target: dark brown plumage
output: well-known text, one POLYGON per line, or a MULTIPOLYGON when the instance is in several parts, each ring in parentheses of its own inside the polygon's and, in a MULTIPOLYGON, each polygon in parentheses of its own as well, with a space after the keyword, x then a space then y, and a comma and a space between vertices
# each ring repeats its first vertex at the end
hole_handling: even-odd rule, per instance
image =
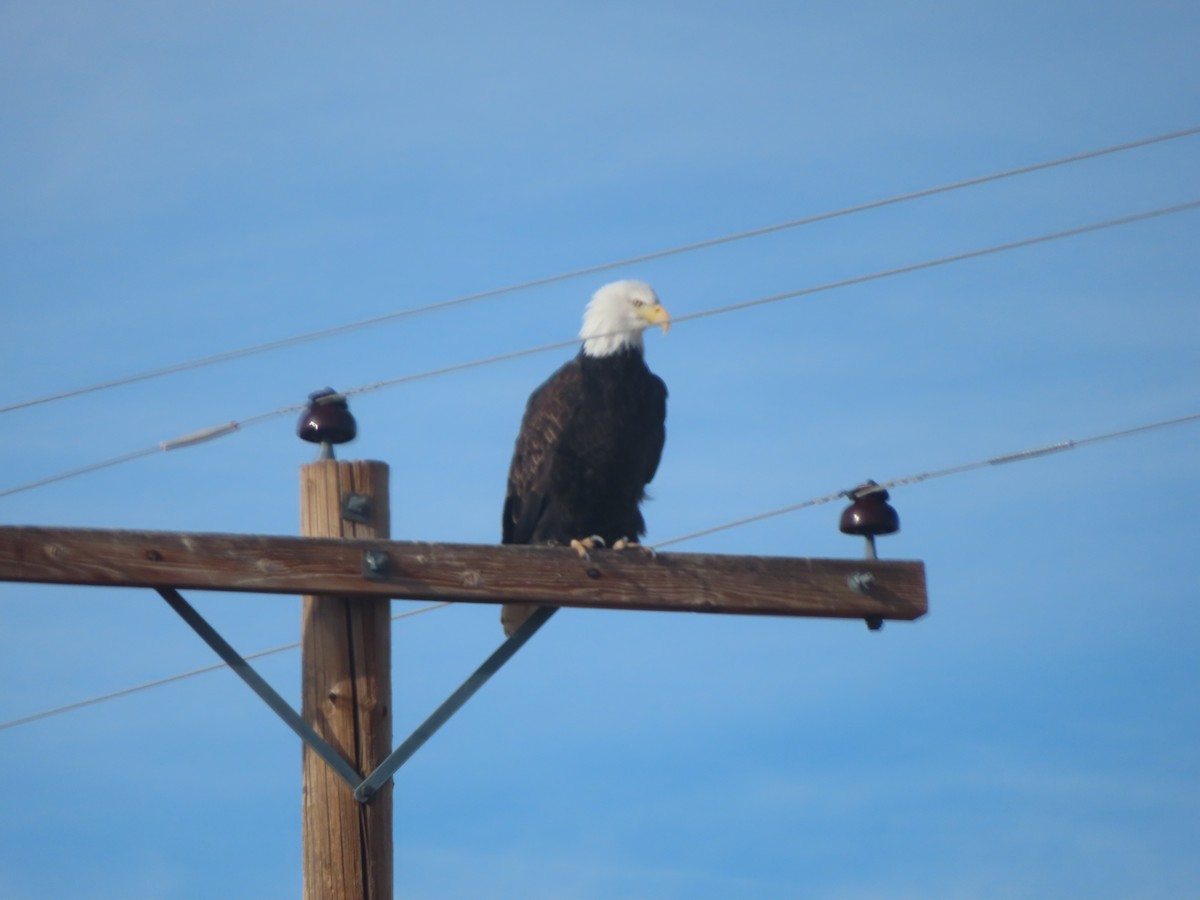
MULTIPOLYGON (((646 532, 639 505, 657 470, 665 440, 666 384, 649 370, 643 358, 641 331, 650 324, 666 324, 669 320, 649 288, 640 282, 619 282, 596 293, 584 324, 585 348, 532 393, 527 404, 510 467, 503 513, 502 543, 568 545, 574 540, 598 535, 610 546, 620 539, 636 540, 646 532), (631 311, 630 330, 623 340, 610 340, 614 332, 596 332, 594 327, 606 327, 613 309, 631 311)), ((501 612, 506 633, 511 633, 529 613, 530 606, 507 605, 501 612)))

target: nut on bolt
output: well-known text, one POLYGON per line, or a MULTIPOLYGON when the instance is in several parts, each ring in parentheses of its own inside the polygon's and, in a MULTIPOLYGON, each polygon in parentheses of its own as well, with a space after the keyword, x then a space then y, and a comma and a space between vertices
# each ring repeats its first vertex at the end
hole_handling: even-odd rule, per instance
POLYGON ((857 572, 850 575, 847 580, 849 588, 857 593, 866 594, 870 592, 875 582, 875 576, 869 572, 857 572))
POLYGON ((378 580, 386 577, 388 573, 389 561, 386 552, 366 549, 363 556, 363 577, 372 580, 378 580))

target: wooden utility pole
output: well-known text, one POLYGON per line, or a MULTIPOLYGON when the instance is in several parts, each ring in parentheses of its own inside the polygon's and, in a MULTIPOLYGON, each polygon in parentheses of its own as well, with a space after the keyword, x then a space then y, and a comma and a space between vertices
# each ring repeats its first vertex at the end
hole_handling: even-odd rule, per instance
MULTIPOLYGON (((374 770, 392 750, 390 603, 387 597, 305 596, 302 609, 302 717, 363 776, 374 770)), ((305 744, 303 752, 302 850, 305 900, 384 900, 393 896, 392 787, 390 781, 364 805, 355 800, 351 787, 305 744)), ((301 467, 301 533, 307 536, 343 538, 386 538, 391 535, 387 464, 373 461, 336 461, 329 458, 301 467)))
POLYGON ((437 728, 469 695, 520 645, 521 633, 508 640, 406 741, 391 753, 390 640, 389 597, 492 604, 518 602, 558 607, 865 619, 873 629, 886 620, 913 620, 927 613, 924 564, 918 561, 789 558, 670 553, 653 557, 639 552, 599 550, 584 559, 568 548, 389 541, 388 469, 383 463, 324 460, 302 468, 302 530, 306 537, 0 526, 0 581, 156 589, 304 741, 302 832, 305 900, 383 900, 392 896, 393 873, 391 773, 437 728), (302 633, 303 716, 297 716, 177 594, 185 589, 304 595, 302 633), (309 745, 324 745, 324 760, 309 745))
POLYGON ((855 504, 842 515, 842 532, 868 535, 868 560, 844 560, 600 551, 582 557, 567 548, 391 542, 387 465, 376 461, 335 461, 331 446, 353 439, 357 428, 342 396, 329 389, 315 392, 296 430, 301 438, 322 445, 322 459, 301 468, 301 537, 0 526, 0 581, 152 588, 302 740, 302 847, 304 900, 384 900, 393 896, 393 775, 552 615, 557 607, 819 617, 862 618, 874 631, 887 619, 912 620, 927 612, 924 565, 916 561, 880 561, 874 557, 873 535, 895 532, 899 519, 885 502, 888 494, 871 481, 853 493, 855 504), (533 603, 541 607, 399 746, 392 750, 390 598, 486 603, 533 603), (302 594, 302 711, 299 715, 178 592, 189 589, 302 594))

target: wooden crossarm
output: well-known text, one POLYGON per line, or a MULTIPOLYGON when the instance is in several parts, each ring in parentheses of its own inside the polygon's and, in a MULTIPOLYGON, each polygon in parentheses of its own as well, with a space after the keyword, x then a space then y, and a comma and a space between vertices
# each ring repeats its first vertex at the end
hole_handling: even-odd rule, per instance
POLYGON ((651 557, 637 550, 594 550, 586 560, 568 548, 435 543, 234 534, 163 532, 12 526, 0 528, 0 581, 153 588, 167 587, 236 592, 388 597, 403 599, 490 603, 527 602, 554 606, 820 617, 916 619, 927 611, 924 565, 918 561, 822 559, 671 553, 651 557))

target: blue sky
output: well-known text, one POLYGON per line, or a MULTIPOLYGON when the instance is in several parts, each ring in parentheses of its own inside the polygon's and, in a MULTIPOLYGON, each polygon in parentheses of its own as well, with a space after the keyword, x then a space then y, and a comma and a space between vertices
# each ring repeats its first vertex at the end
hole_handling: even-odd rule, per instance
MULTIPOLYGON (((6 404, 248 345, 1200 124, 1200 13, 1192 3, 974 3, 248 4, 70 3, 0 3, 0 386, 6 404)), ((881 555, 927 562, 931 614, 872 634, 861 623, 564 611, 396 777, 396 894, 424 898, 1152 898, 1200 892, 1200 592, 1192 577, 1200 486, 1193 424, 896 490, 903 531, 880 542, 881 555)), ((652 542, 849 487, 1200 411, 1197 213, 1193 212, 695 322, 647 338, 649 361, 670 386, 667 448, 646 514, 652 542)), ((503 296, 221 365, 4 414, 0 490, 293 403, 326 384, 343 389, 572 337, 588 295, 610 277, 643 277, 677 316, 1198 198, 1195 137, 721 247, 503 296)), ((299 890, 299 749, 293 736, 227 671, 0 732, 0 895, 15 900, 296 896, 299 890)), ((558 351, 356 397, 360 439, 342 455, 390 462, 395 538, 496 542, 505 473, 525 397, 571 351, 558 351)), ((215 441, 0 499, 2 523, 296 534, 298 467, 313 456, 284 416, 215 441)), ((212 653, 150 592, 0 584, 0 722, 211 663, 212 653)), ((397 742, 499 642, 495 607, 462 605, 400 621, 394 629, 397 742)), ((833 504, 688 542, 680 551, 853 557, 863 548, 839 533, 833 504)), ((193 593, 188 598, 244 653, 298 639, 297 600, 193 593)), ((259 670, 293 701, 298 697, 298 656, 265 658, 259 670)))

